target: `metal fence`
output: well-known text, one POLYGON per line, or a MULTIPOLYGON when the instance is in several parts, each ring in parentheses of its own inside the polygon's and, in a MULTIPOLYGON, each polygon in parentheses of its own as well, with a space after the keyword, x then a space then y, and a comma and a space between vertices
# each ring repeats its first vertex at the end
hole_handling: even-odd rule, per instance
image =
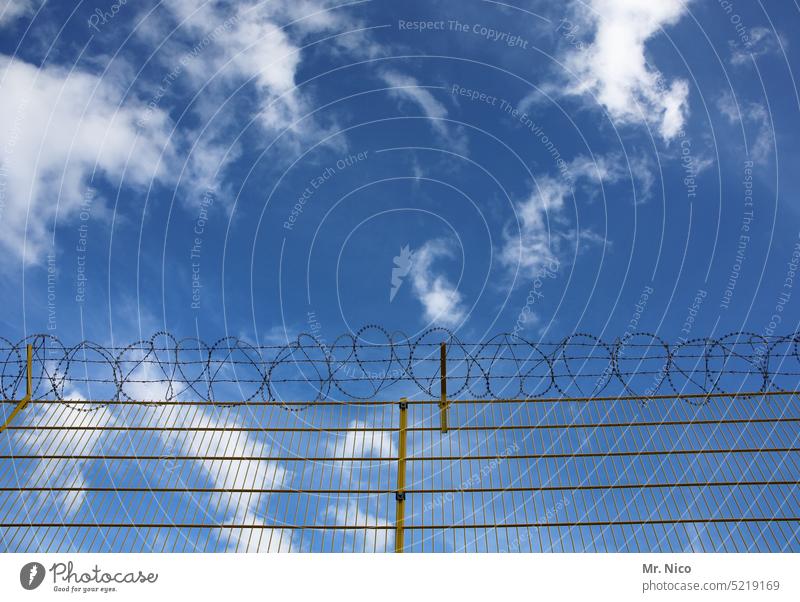
POLYGON ((7 346, 2 377, 4 424, 0 438, 0 550, 18 552, 112 551, 378 551, 527 551, 800 551, 799 402, 790 383, 796 369, 795 335, 764 341, 748 335, 673 347, 640 336, 621 345, 571 339, 545 347, 507 338, 489 345, 467 346, 453 341, 376 344, 353 337, 335 372, 324 372, 337 348, 298 344, 276 347, 233 345, 202 346, 195 360, 181 347, 159 345, 159 338, 120 349, 84 344, 68 349, 42 337, 7 346), (398 362, 403 369, 391 374, 364 368, 376 360, 398 362), (382 401, 359 394, 377 387, 400 395, 382 401), (280 384, 288 393, 317 390, 317 395, 293 398, 274 394, 280 384), (473 395, 475 383, 489 380, 484 396, 473 395), (521 386, 527 394, 500 396, 521 386))

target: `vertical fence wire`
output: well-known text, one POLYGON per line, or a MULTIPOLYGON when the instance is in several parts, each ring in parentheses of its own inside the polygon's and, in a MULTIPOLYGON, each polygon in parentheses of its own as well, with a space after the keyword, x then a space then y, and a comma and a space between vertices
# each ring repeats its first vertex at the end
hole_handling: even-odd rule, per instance
POLYGON ((159 347, 157 339, 113 352, 87 343, 68 350, 42 338, 5 348, 0 381, 7 402, 1 405, 4 428, 0 435, 0 550, 18 552, 113 551, 194 552, 343 552, 800 551, 800 441, 800 402, 795 394, 796 336, 772 341, 727 337, 672 349, 643 336, 620 347, 577 335, 532 362, 521 361, 518 346, 534 357, 534 348, 519 342, 484 344, 468 352, 456 341, 388 346, 394 361, 402 356, 406 367, 396 373, 368 368, 385 365, 385 346, 349 346, 327 375, 314 379, 308 369, 333 364, 336 346, 319 357, 300 344, 278 362, 261 368, 263 348, 207 346, 197 362, 176 359, 190 346, 159 347), (312 382, 318 396, 274 398, 277 383, 298 394, 312 382), (395 398, 375 395, 390 385, 409 394, 395 398))

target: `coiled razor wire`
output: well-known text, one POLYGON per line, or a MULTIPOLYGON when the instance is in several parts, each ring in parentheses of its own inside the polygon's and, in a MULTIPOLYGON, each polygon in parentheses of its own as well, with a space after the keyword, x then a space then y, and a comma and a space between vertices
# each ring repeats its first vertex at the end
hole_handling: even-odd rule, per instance
MULTIPOLYGON (((195 338, 178 339, 166 331, 119 348, 84 341, 69 347, 53 335, 33 335, 15 342, 0 337, 0 390, 4 400, 20 399, 26 386, 26 345, 33 346, 33 400, 54 400, 83 411, 92 411, 108 402, 167 403, 184 400, 229 403, 339 400, 373 400, 389 394, 438 398, 441 379, 440 345, 445 343, 449 399, 521 399, 621 395, 645 398, 658 395, 762 393, 768 391, 795 392, 800 374, 799 333, 768 337, 746 332, 669 343, 653 333, 637 332, 609 342, 586 332, 573 334, 557 342, 533 342, 513 333, 502 333, 482 343, 464 343, 450 330, 435 327, 413 338, 371 324, 353 333, 343 334, 330 343, 306 332, 284 345, 258 345, 236 337, 224 337, 210 344, 195 338)), ((704 403, 702 396, 692 403, 704 403)))

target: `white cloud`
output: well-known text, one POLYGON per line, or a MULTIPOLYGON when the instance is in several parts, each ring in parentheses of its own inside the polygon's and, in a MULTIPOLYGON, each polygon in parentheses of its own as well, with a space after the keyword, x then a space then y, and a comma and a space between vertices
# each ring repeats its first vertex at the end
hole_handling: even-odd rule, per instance
POLYGON ((764 105, 755 102, 738 104, 730 93, 726 92, 717 100, 717 107, 730 124, 742 124, 747 134, 747 148, 749 157, 756 163, 762 164, 768 161, 774 150, 775 141, 774 134, 769 114, 764 105))
POLYGON ((437 239, 426 242, 422 247, 414 251, 411 271, 412 289, 414 294, 423 306, 425 314, 425 320, 438 325, 453 327, 462 323, 466 316, 467 312, 463 304, 461 293, 457 290, 444 273, 434 271, 434 264, 443 259, 451 258, 455 256, 454 246, 449 240, 437 239))
POLYGON ((448 112, 445 106, 434 97, 432 93, 418 82, 415 78, 392 71, 382 73, 382 79, 391 87, 390 95, 403 100, 409 101, 417 105, 429 120, 432 128, 448 145, 452 151, 461 154, 467 154, 467 139, 457 128, 449 126, 447 120, 448 112))
POLYGON ((618 181, 625 173, 624 169, 625 165, 619 155, 612 154, 589 157, 590 156, 578 156, 569 163, 567 171, 574 179, 584 178, 594 182, 604 182, 608 183, 618 181))
MULTIPOLYGON (((504 243, 500 250, 500 261, 512 274, 519 270, 524 277, 531 279, 540 277, 560 262, 566 250, 574 244, 598 245, 609 244, 604 237, 587 228, 576 232, 567 218, 565 209, 567 199, 575 193, 575 186, 583 184, 587 194, 593 194, 597 184, 606 185, 613 184, 631 176, 628 166, 618 154, 591 158, 580 155, 568 163, 565 171, 569 175, 570 181, 550 176, 537 178, 535 187, 528 198, 515 206, 518 224, 504 232, 504 243)), ((646 188, 652 185, 652 175, 641 160, 637 159, 635 164, 645 172, 632 176, 646 188)))
MULTIPOLYGON (((38 454, 71 456, 76 455, 92 455, 97 452, 105 431, 88 429, 74 432, 31 429, 13 433, 13 447, 17 455, 38 454)), ((88 480, 87 471, 89 460, 36 460, 31 471, 15 476, 32 487, 59 487, 82 488, 87 486, 88 480)), ((114 417, 108 412, 90 415, 73 410, 67 410, 61 403, 30 403, 16 420, 22 425, 63 425, 66 417, 73 424, 109 427, 116 425, 114 417)), ((47 514, 54 513, 65 519, 78 513, 86 497, 86 491, 54 491, 37 494, 31 493, 24 496, 24 507, 17 511, 32 522, 46 522, 43 517, 47 514)), ((86 401, 79 393, 65 395, 65 399, 75 401, 86 401)), ((0 496, 0 511, 5 510, 5 496, 0 496)))
MULTIPOLYGON (((215 98, 206 105, 214 110, 244 83, 251 83, 255 88, 260 109, 259 122, 272 134, 288 129, 288 135, 283 142, 294 144, 301 140, 328 133, 314 119, 305 117, 312 109, 305 94, 297 88, 296 75, 302 59, 301 42, 305 35, 314 32, 347 29, 348 21, 341 11, 327 11, 335 3, 322 0, 299 0, 271 2, 225 2, 209 3, 205 0, 169 0, 165 5, 180 26, 174 42, 166 44, 161 57, 167 65, 177 65, 186 54, 186 49, 191 47, 192 57, 201 56, 201 60, 190 60, 185 66, 195 88, 205 86, 203 96, 215 98)), ((146 34, 159 42, 172 33, 166 24, 152 23, 146 34)))
MULTIPOLYGON (((161 104, 173 87, 184 93, 198 93, 191 107, 192 115, 203 127, 178 133, 192 147, 182 179, 196 198, 204 188, 218 189, 228 204, 234 194, 222 184, 224 170, 241 152, 240 128, 252 118, 271 137, 265 137, 263 144, 275 144, 291 153, 300 152, 304 145, 327 138, 325 145, 342 151, 345 144, 343 135, 334 135, 335 124, 328 111, 324 120, 312 114, 314 106, 307 88, 298 87, 297 73, 303 59, 303 43, 310 34, 318 32, 342 32, 355 27, 344 10, 326 10, 336 5, 330 0, 284 0, 266 3, 249 1, 166 0, 163 5, 169 18, 147 18, 136 32, 144 41, 160 48, 157 56, 166 74, 147 94, 155 105, 161 104)), ((339 52, 346 47, 350 56, 372 45, 366 32, 347 35, 324 43, 339 52)))
MULTIPOLYGON (((337 457, 395 457, 397 453, 396 446, 390 432, 380 431, 365 431, 348 431, 344 437, 337 438, 330 447, 333 455, 337 457)), ((365 429, 373 427, 373 423, 363 420, 353 420, 348 424, 348 428, 352 429, 356 428, 365 429)))
POLYGON ((516 204, 516 212, 519 223, 518 231, 508 230, 504 235, 505 242, 500 252, 500 263, 511 269, 519 269, 526 277, 535 278, 541 274, 546 267, 556 263, 564 244, 565 234, 557 231, 550 226, 549 220, 558 218, 562 212, 566 198, 571 192, 570 186, 564 182, 548 176, 537 179, 536 189, 527 200, 516 204))
MULTIPOLYGON (((174 149, 179 146, 187 160, 182 180, 187 185, 186 198, 199 198, 199 189, 220 189, 221 172, 239 152, 231 115, 242 117, 232 110, 217 113, 220 107, 245 82, 255 88, 259 123, 274 134, 289 128, 282 140, 291 145, 329 133, 311 118, 304 119, 312 105, 296 86, 296 75, 301 59, 300 41, 310 33, 336 28, 346 29, 347 18, 342 11, 325 11, 335 3, 324 0, 283 1, 272 3, 206 2, 202 0, 169 0, 165 5, 175 19, 148 19, 138 33, 162 47, 159 57, 167 67, 167 75, 150 88, 140 87, 140 101, 122 98, 126 82, 66 68, 36 66, 4 56, 0 57, 0 79, 3 89, 0 104, 0 219, 6 228, 0 245, 7 258, 23 259, 26 264, 41 262, 56 218, 67 221, 75 215, 91 177, 99 175, 117 186, 124 173, 125 184, 147 185, 153 178, 173 182, 182 169, 174 149), (166 99, 174 95, 173 86, 204 91, 192 107, 203 128, 181 128, 170 141, 166 99), (160 164, 159 155, 166 149, 168 154, 160 164), (294 21, 288 29, 278 26, 294 21), (175 20, 182 25, 174 32, 175 20)), ((18 3, 6 5, 3 20, 21 12, 30 3, 18 3)), ((127 71, 118 65, 111 73, 127 71)))
POLYGON ((627 180, 634 185, 631 191, 634 196, 634 203, 639 204, 645 202, 649 199, 655 180, 655 167, 652 159, 647 154, 629 154, 611 153, 607 155, 581 156, 574 159, 567 165, 566 172, 572 179, 573 183, 583 181, 579 192, 593 199, 600 191, 598 184, 607 185, 627 180))
MULTIPOLYGON (((348 431, 344 437, 331 437, 327 446, 329 454, 333 457, 354 457, 369 458, 396 457, 398 453, 395 438, 390 432, 380 431, 348 431)), ((342 503, 329 504, 320 518, 321 523, 329 523, 331 515, 337 525, 359 527, 391 524, 381 517, 386 515, 386 496, 365 496, 342 503)), ((345 539, 342 544, 347 551, 358 551, 373 552, 391 548, 394 540, 393 530, 355 529, 345 531, 345 539)), ((338 473, 338 477, 331 476, 330 482, 337 482, 339 487, 357 490, 369 489, 373 471, 365 469, 357 463, 337 462, 332 464, 332 472, 338 473)), ((368 428, 376 426, 374 418, 378 418, 378 424, 382 424, 382 417, 375 416, 369 419, 353 419, 348 424, 348 428, 368 428)))
MULTIPOLYGON (((267 443, 247 434, 231 430, 243 426, 228 410, 213 408, 206 411, 187 413, 159 413, 145 423, 150 427, 202 427, 206 430, 188 435, 181 431, 160 431, 161 438, 171 455, 206 456, 264 457, 269 448, 267 443)), ((234 463, 224 460, 196 460, 195 464, 212 480, 214 489, 278 489, 291 482, 292 474, 285 466, 275 460, 263 459, 234 463)), ((211 494, 208 500, 197 501, 209 515, 206 520, 216 520, 216 513, 224 515, 220 522, 256 526, 271 524, 265 518, 264 505, 270 494, 237 494, 221 492, 211 494)), ((159 377, 143 365, 128 376, 132 381, 124 390, 133 399, 146 400, 171 399, 165 382, 152 382, 159 377)), ((227 549, 238 551, 248 551, 251 541, 248 529, 222 532, 219 539, 227 538, 227 549)), ((287 551, 292 542, 288 532, 283 536, 280 531, 274 531, 272 539, 261 540, 269 544, 269 551, 287 551)), ((201 480, 192 469, 191 479, 201 480)))
POLYGON ((21 258, 28 264, 41 261, 55 217, 70 219, 80 206, 92 174, 99 173, 116 185, 124 174, 126 184, 142 185, 166 175, 165 165, 158 162, 162 151, 169 148, 165 116, 157 111, 150 117, 151 127, 139 132, 135 123, 144 116, 144 107, 131 102, 124 102, 117 88, 90 74, 51 67, 40 69, 33 65, 0 55, 0 72, 4 91, 0 98, 0 138, 3 142, 0 152, 0 219, 5 227, 1 244, 10 257, 21 258))
POLYGON ((628 158, 631 170, 638 185, 634 188, 635 204, 640 204, 649 200, 655 183, 654 165, 652 160, 646 155, 636 155, 628 158))
MULTIPOLYGON (((230 409, 215 408, 165 412, 160 409, 121 405, 113 406, 88 414, 66 409, 60 404, 32 404, 33 414, 26 410, 26 420, 39 424, 63 424, 66 418, 75 424, 122 427, 174 428, 201 427, 199 431, 160 430, 157 434, 163 445, 153 447, 163 456, 223 456, 264 458, 238 461, 199 459, 170 465, 165 459, 147 478, 151 486, 188 487, 193 485, 218 489, 277 489, 289 484, 294 474, 281 463, 267 458, 271 445, 266 438, 234 430, 249 425, 230 409)), ((177 523, 191 521, 262 526, 273 524, 267 515, 266 503, 270 494, 216 492, 212 493, 191 493, 177 506, 172 506, 170 519, 177 523)), ((86 430, 73 437, 56 437, 57 431, 37 431, 25 441, 19 440, 19 447, 31 453, 41 453, 94 455, 109 446, 125 453, 136 454, 153 443, 153 433, 139 436, 135 432, 123 437, 101 430, 86 430)), ((150 356, 134 351, 124 357, 124 365, 136 367, 122 375, 130 380, 123 393, 132 399, 143 401, 168 401, 196 399, 194 394, 171 388, 164 376, 172 374, 173 357, 168 353, 150 356)), ((288 551, 292 544, 290 531, 266 529, 253 536, 247 528, 220 530, 217 541, 233 551, 252 551, 256 548, 269 551, 288 551)), ((78 487, 91 484, 88 475, 97 476, 97 464, 89 471, 94 461, 71 460, 57 465, 40 464, 33 476, 45 484, 78 487)), ((80 508, 86 492, 70 492, 61 497, 63 510, 73 514, 80 508)), ((63 396, 69 400, 86 400, 67 380, 66 388, 74 392, 63 396)), ((44 500, 36 500, 32 511, 47 511, 44 500)), ((115 482, 115 473, 110 473, 111 482, 103 485, 127 485, 123 481, 115 482)), ((204 541, 194 540, 195 545, 203 547, 204 541)))
MULTIPOLYGON (((265 440, 233 430, 245 425, 227 410, 213 407, 206 411, 173 413, 156 412, 143 421, 133 421, 151 427, 202 427, 207 430, 192 433, 165 430, 159 432, 167 455, 190 456, 266 457, 271 446, 265 440)), ((185 468, 180 476, 182 485, 204 481, 203 475, 196 474, 198 468, 211 482, 208 486, 217 489, 279 489, 291 483, 293 473, 278 461, 266 459, 235 462, 224 460, 193 460, 194 468, 185 468)), ((202 499, 194 500, 192 505, 181 506, 187 514, 191 508, 200 507, 197 518, 201 521, 216 521, 228 524, 250 525, 255 527, 273 524, 268 519, 265 506, 270 494, 217 492, 202 499)), ((291 532, 281 530, 265 530, 263 538, 251 537, 251 532, 246 529, 225 529, 219 533, 218 542, 225 541, 228 551, 261 551, 265 545, 269 551, 289 551, 292 544, 291 532)), ((154 382, 159 376, 143 367, 128 375, 132 382, 125 389, 125 393, 135 400, 163 400, 172 398, 165 382, 154 382)), ((187 517, 176 517, 176 523, 187 517)), ((170 474, 162 474, 161 478, 169 478, 170 474)))
POLYGON ((377 514, 382 510, 380 500, 374 496, 369 496, 357 501, 350 501, 346 504, 332 504, 327 507, 326 515, 333 514, 336 525, 360 527, 363 529, 345 530, 346 537, 343 543, 344 551, 365 552, 378 552, 391 550, 394 544, 394 529, 370 529, 362 527, 390 527, 394 524, 377 514))
POLYGON ((565 62, 578 80, 569 84, 566 93, 576 95, 593 94, 616 122, 623 124, 646 122, 655 125, 664 140, 672 139, 682 129, 688 109, 688 83, 679 79, 667 83, 659 71, 647 64, 645 43, 667 26, 677 23, 686 12, 687 0, 590 0, 588 12, 583 2, 577 2, 573 5, 576 11, 580 11, 579 18, 591 28, 594 34, 593 41, 582 49, 571 49, 565 62))
POLYGON ((17 19, 32 13, 34 9, 32 0, 0 0, 0 27, 6 26, 17 19))
MULTIPOLYGON (((237 421, 212 410, 193 416, 188 420, 160 420, 150 426, 201 426, 212 429, 192 436, 168 431, 163 432, 163 437, 169 448, 187 456, 221 455, 238 457, 247 456, 265 456, 269 448, 264 440, 260 442, 248 435, 226 429, 243 426, 237 421)), ((212 480, 214 489, 276 489, 290 483, 291 474, 280 462, 265 460, 234 462, 227 461, 201 460, 195 461, 212 480)), ((223 514, 222 523, 249 525, 256 527, 272 524, 266 518, 264 506, 270 494, 235 494, 224 492, 212 494, 202 505, 210 515, 203 520, 215 520, 217 512, 223 514)), ((220 540, 226 536, 228 550, 248 551, 251 535, 247 529, 223 531, 220 540)), ((270 540, 270 551, 285 551, 292 544, 288 535, 270 540)))
POLYGON ((746 44, 742 45, 734 41, 729 41, 729 45, 731 52, 730 62, 734 65, 739 66, 750 63, 751 59, 756 59, 762 56, 773 54, 777 54, 781 52, 781 46, 785 47, 789 44, 785 38, 776 32, 765 27, 754 27, 749 30, 746 44))

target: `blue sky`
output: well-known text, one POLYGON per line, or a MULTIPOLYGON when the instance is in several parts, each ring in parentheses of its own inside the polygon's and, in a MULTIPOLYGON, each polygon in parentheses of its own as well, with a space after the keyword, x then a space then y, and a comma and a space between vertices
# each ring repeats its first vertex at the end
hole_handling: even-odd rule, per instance
POLYGON ((800 100, 796 80, 800 11, 796 4, 711 0, 518 2, 514 5, 484 1, 330 2, 325 0, 109 2, 62 3, 0 0, 0 275, 4 292, 0 335, 14 341, 41 331, 66 341, 122 345, 161 330, 212 341, 231 335, 258 344, 282 343, 308 330, 327 341, 371 323, 414 336, 435 325, 452 329, 464 341, 482 341, 504 331, 532 340, 557 341, 575 332, 590 332, 607 340, 644 330, 673 342, 743 330, 766 336, 797 331, 800 309, 795 273, 800 259, 798 144, 800 100))
MULTIPOLYGON (((44 330, 71 340, 123 341, 161 329, 209 338, 228 333, 264 343, 309 330, 309 311, 328 338, 372 322, 413 334, 431 325, 448 326, 468 341, 515 329, 528 338, 555 340, 577 330, 618 337, 634 319, 637 328, 676 339, 699 292, 702 297, 691 337, 742 329, 766 334, 798 239, 795 172, 798 95, 794 85, 792 32, 796 6, 670 1, 637 13, 603 2, 566 4, 556 8, 535 1, 513 8, 485 2, 364 3, 342 6, 325 2, 237 4, 176 1, 119 6, 114 15, 101 2, 75 6, 14 2, 3 12, 3 244, 2 277, 6 285, 3 333, 11 337, 44 330), (393 261, 407 245, 409 254, 391 298, 393 261), (643 313, 635 306, 651 287, 643 313)), ((797 324, 796 302, 788 302, 777 331, 792 332, 797 324)))

